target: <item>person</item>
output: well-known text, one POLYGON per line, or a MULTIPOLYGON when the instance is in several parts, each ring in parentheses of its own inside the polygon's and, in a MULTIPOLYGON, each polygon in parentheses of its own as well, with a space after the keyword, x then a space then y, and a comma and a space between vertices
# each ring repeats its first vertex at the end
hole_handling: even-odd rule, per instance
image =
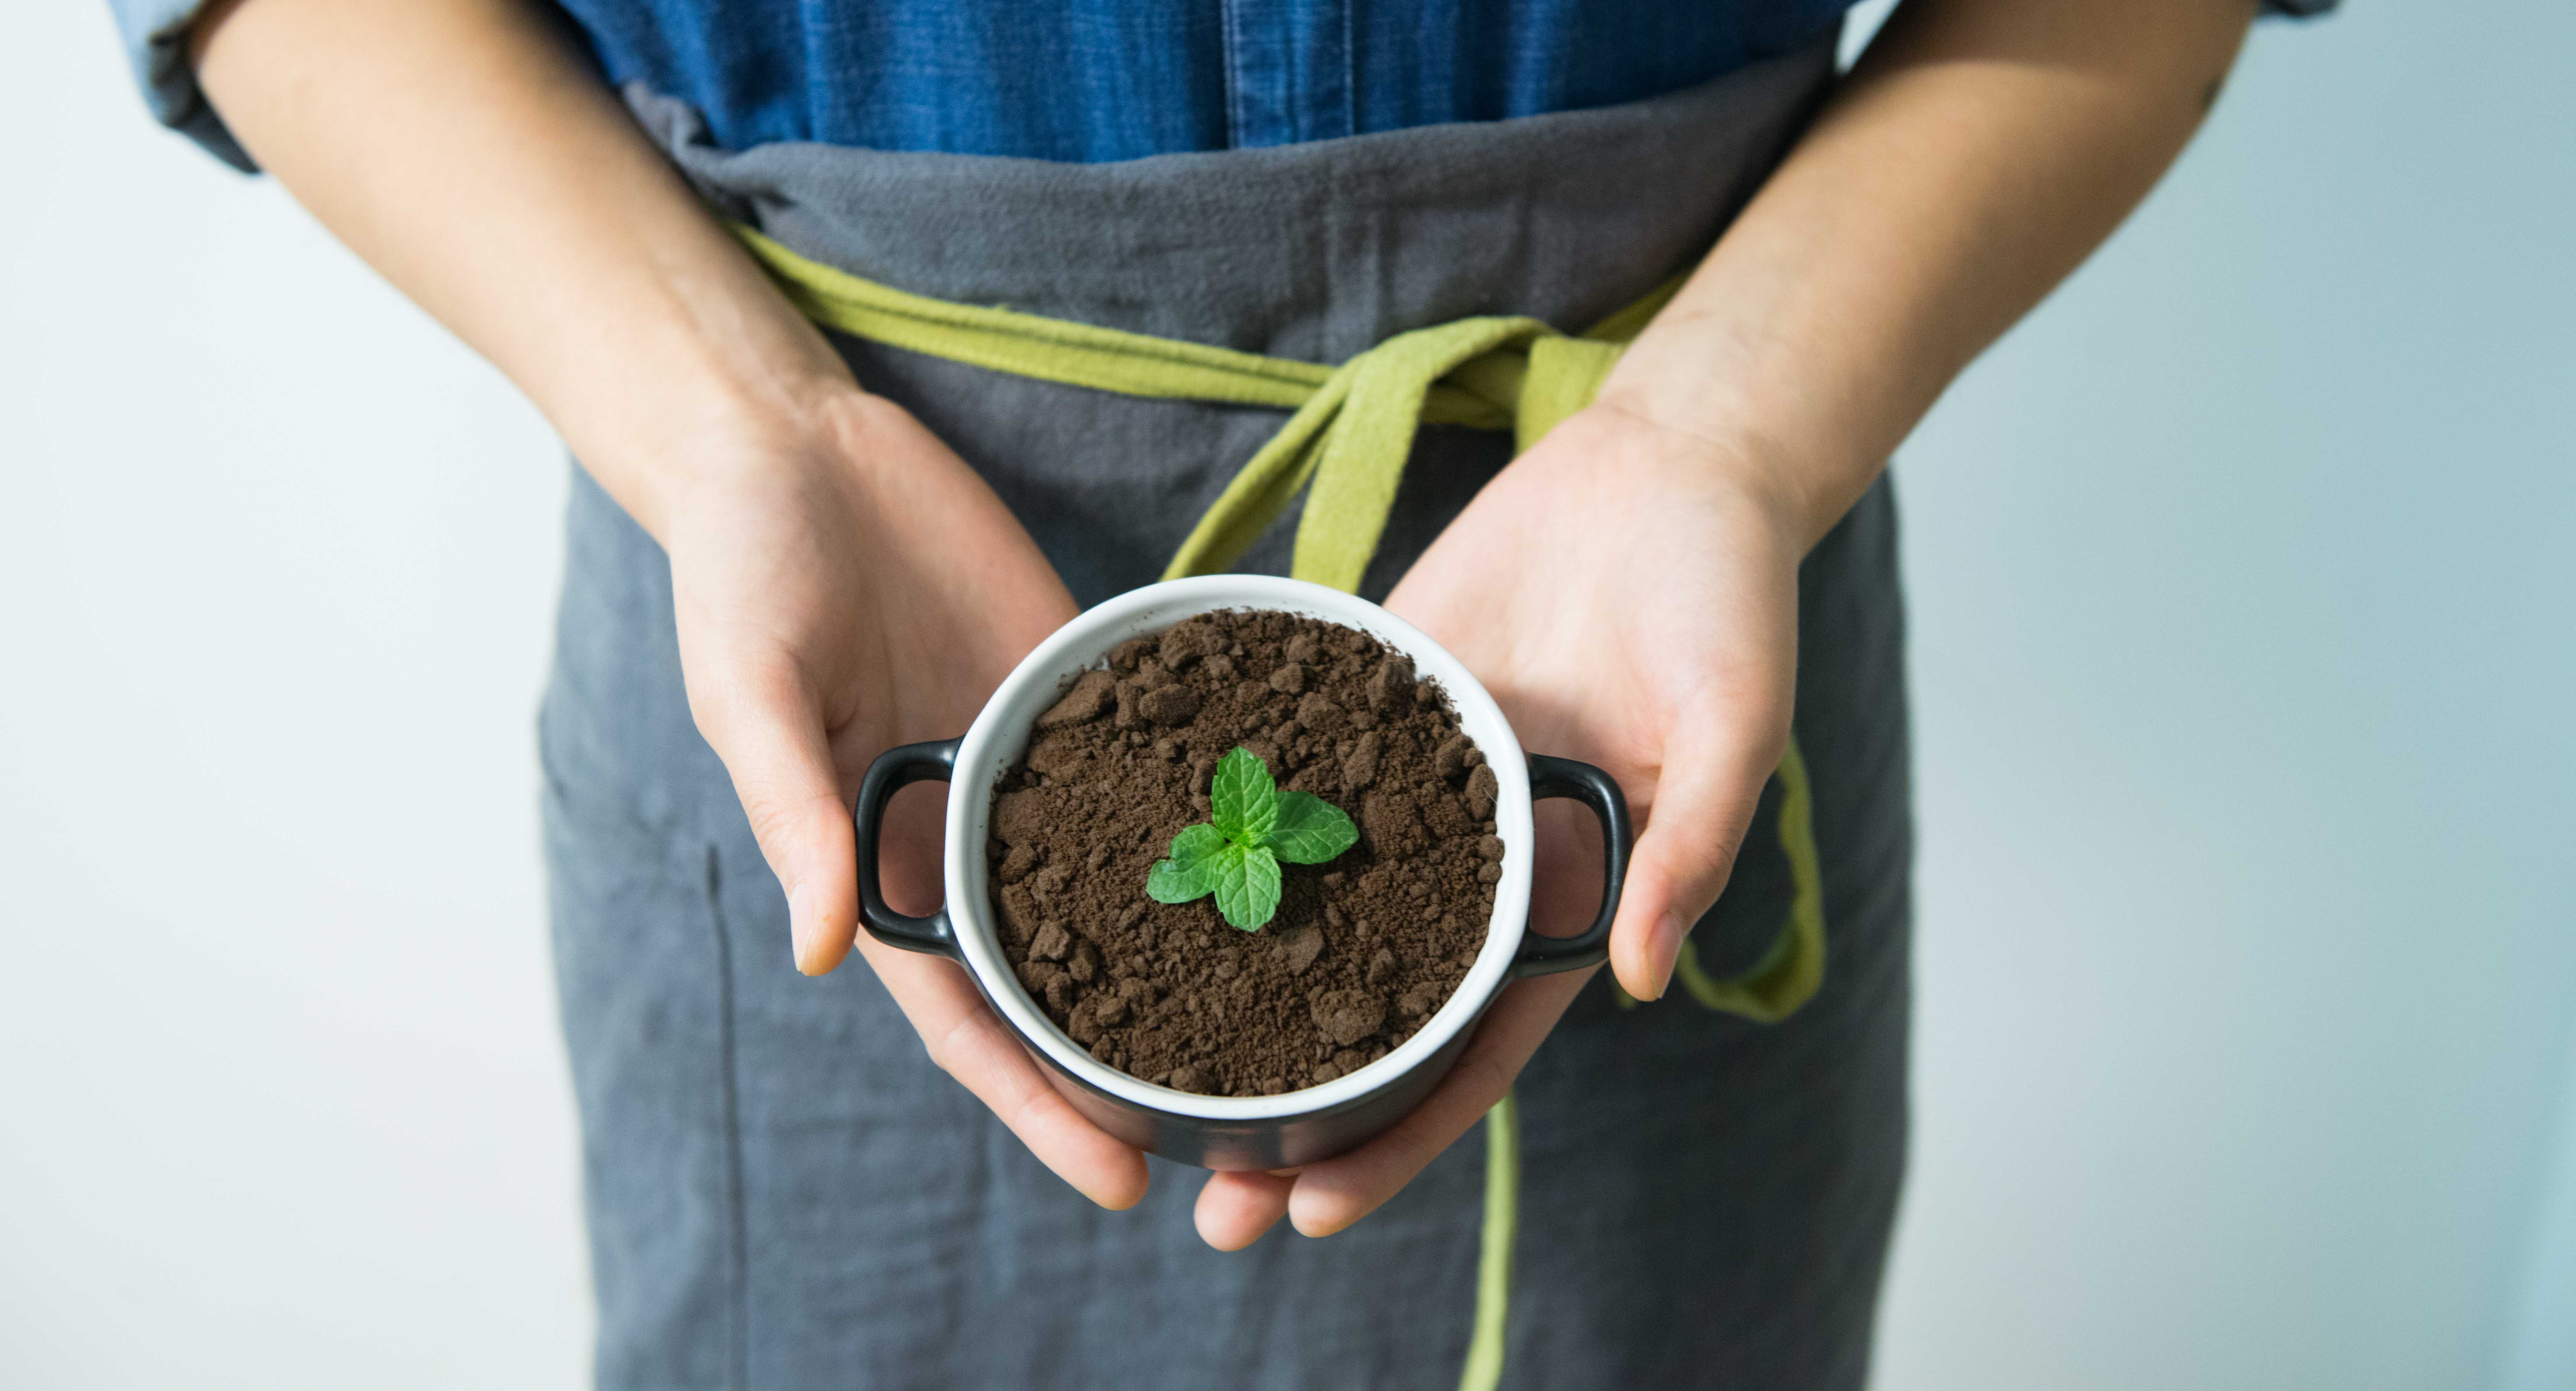
MULTIPOLYGON (((1957 372, 2086 256, 2146 193, 2203 118, 2255 13, 2255 0, 1904 0, 1848 76, 1834 72, 1840 0, 1501 4, 1501 0, 1044 0, 415 0, 116 0, 156 114, 242 168, 258 167, 531 396, 577 457, 557 655, 541 724, 559 988, 584 1130, 602 1386, 1421 1386, 1452 1375, 1466 1347, 1479 1240, 1479 1117, 1517 1083, 1529 1174, 1502 1377, 1535 1385, 1859 1386, 1903 1160, 1910 836, 1893 504, 1881 464, 1957 372), (951 964, 887 950, 859 930, 849 798, 878 751, 961 732, 1016 660, 1084 605, 1149 579, 1281 414, 1222 403, 1140 399, 1003 373, 816 327, 727 222, 898 290, 1313 362, 1339 363, 1402 331, 1492 312, 1581 329, 1689 272, 1585 406, 1516 458, 1495 432, 1425 426, 1364 587, 1474 669, 1532 748, 1601 763, 1627 787, 1643 826, 1612 938, 1611 968, 1512 987, 1437 1092, 1391 1133, 1298 1173, 1186 1176, 1096 1130, 1056 1095, 951 964), (1678 972, 1720 978, 1760 963, 1793 890, 1771 827, 1792 729, 1809 765, 1831 965, 1804 1008, 1768 1023, 1663 1000, 1678 972), (1260 1240, 1283 1217, 1313 1241, 1260 1240)), ((1549 823, 1534 918, 1558 929, 1589 918, 1583 827, 1549 823)), ((889 896, 915 911, 937 899, 935 818, 911 793, 885 858, 889 896)), ((1280 568, 1276 536, 1242 563, 1280 568)))

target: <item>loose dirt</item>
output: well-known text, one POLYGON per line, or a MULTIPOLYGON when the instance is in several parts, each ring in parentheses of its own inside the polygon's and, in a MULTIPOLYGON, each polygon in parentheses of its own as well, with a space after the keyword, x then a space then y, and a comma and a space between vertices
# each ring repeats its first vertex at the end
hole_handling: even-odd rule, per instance
POLYGON ((1351 628, 1273 611, 1208 613, 1118 647, 1107 670, 1083 673, 1038 721, 1025 760, 999 780, 987 855, 1005 953, 1030 997, 1095 1058, 1151 1082, 1209 1095, 1262 1096, 1322 1084, 1385 1056, 1448 1000, 1484 943, 1504 846, 1494 832, 1495 777, 1435 682, 1417 679, 1407 658, 1351 628), (1238 745, 1261 757, 1281 786, 1328 799, 1360 825, 1360 843, 1328 865, 1284 865, 1279 912, 1257 933, 1228 926, 1210 898, 1166 906, 1145 895, 1146 875, 1182 828, 1210 818, 1209 780, 1219 758, 1238 745))

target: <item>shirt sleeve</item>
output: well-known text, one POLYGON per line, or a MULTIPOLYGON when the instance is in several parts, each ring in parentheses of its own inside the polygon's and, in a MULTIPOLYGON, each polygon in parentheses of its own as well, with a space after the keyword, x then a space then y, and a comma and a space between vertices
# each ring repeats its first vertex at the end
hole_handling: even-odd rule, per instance
POLYGON ((154 119, 192 139, 220 159, 244 172, 257 172, 257 166, 230 133, 201 90, 186 52, 188 28, 211 0, 109 0, 133 73, 154 119))

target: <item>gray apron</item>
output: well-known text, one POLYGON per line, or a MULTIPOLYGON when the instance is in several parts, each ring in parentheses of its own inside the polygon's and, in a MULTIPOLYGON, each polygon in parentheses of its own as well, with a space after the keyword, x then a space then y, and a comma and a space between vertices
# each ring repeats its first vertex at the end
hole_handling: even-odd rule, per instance
MULTIPOLYGON (((792 970, 782 897, 683 698, 665 555, 585 477, 575 476, 556 660, 541 722, 558 983, 583 1129, 605 1388, 1423 1388, 1454 1384, 1470 1331, 1484 1170, 1481 1127, 1356 1228, 1320 1241, 1279 1229, 1242 1254, 1209 1251, 1192 1228, 1198 1173, 1153 1160, 1152 1195, 1128 1213, 1099 1211, 1055 1178, 968 1094, 945 1077, 863 964, 811 981, 792 970)), ((1813 776, 1831 952, 1823 991, 1787 1023, 1755 1026, 1672 997, 1627 1009, 1597 977, 1522 1075, 1523 1193, 1505 1386, 1858 1388, 1905 1150, 1910 828, 1893 505, 1882 482, 1804 563, 1796 730, 1813 776)), ((1627 304, 1704 252, 1804 124, 1832 78, 1830 41, 1684 93, 1616 108, 1096 166, 783 144, 723 153, 686 107, 634 90, 629 103, 709 201, 811 257, 912 292, 1332 363, 1398 332, 1475 314, 1527 314, 1576 330, 1627 304)), ((906 406, 984 474, 1085 604, 1150 581, 1235 470, 1283 420, 1277 411, 1122 398, 842 340, 860 382, 906 406)), ((1509 455, 1506 435, 1426 427, 1365 592, 1384 592, 1509 455)), ((1694 933, 1707 968, 1723 975, 1757 961, 1785 919, 1789 872, 1767 833, 1754 836, 1727 896, 1694 933)), ((1284 574, 1291 516, 1242 567, 1284 574)))

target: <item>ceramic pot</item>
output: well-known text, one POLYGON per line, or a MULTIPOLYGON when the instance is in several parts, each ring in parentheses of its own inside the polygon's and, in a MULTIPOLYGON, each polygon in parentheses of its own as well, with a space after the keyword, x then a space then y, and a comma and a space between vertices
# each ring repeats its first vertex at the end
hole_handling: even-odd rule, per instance
POLYGON ((1603 960, 1633 839, 1624 795, 1607 773, 1586 763, 1526 753, 1496 703, 1467 668, 1423 633, 1375 604, 1323 586, 1263 575, 1219 575, 1159 583, 1122 594, 1082 614, 1042 642, 997 689, 962 738, 893 748, 876 759, 866 775, 855 811, 863 920, 885 944, 957 960, 1071 1105, 1114 1137, 1167 1158, 1212 1169, 1272 1169, 1329 1159, 1384 1131, 1419 1103, 1454 1064, 1487 1008, 1507 984, 1521 977, 1590 966, 1603 960), (1506 848, 1483 949, 1453 995, 1417 1032, 1383 1058, 1325 1084, 1271 1096, 1218 1098, 1161 1087, 1099 1062, 1055 1025, 1021 988, 996 936, 997 912, 989 894, 986 849, 994 786, 1025 752, 1035 722, 1081 671, 1101 667, 1118 644, 1211 610, 1278 610, 1357 628, 1411 658, 1418 676, 1438 682, 1499 782, 1493 821, 1506 848), (1606 878, 1597 920, 1577 937, 1546 937, 1526 930, 1534 863, 1532 802, 1549 797, 1574 797, 1593 808, 1604 835, 1606 878), (933 779, 952 781, 944 831, 944 908, 921 918, 894 913, 882 899, 877 849, 885 807, 899 787, 933 779))

